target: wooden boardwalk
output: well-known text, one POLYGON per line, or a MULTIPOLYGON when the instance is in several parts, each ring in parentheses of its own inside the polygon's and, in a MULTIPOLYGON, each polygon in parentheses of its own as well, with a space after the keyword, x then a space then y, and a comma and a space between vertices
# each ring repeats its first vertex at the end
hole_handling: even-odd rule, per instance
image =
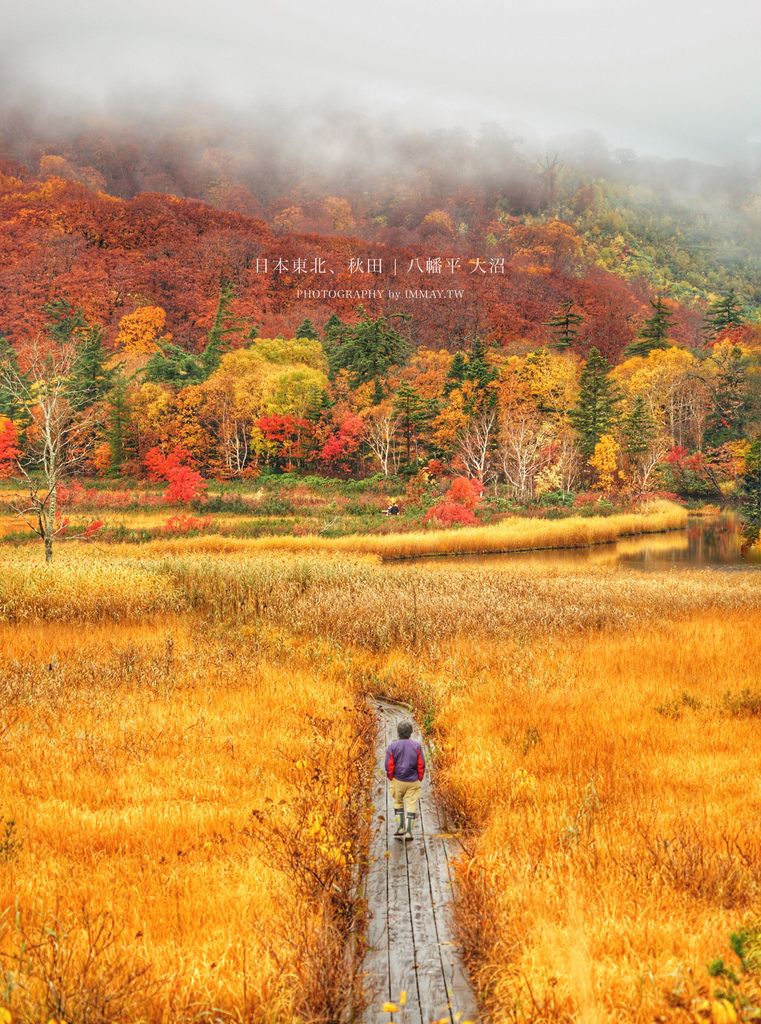
POLYGON ((452 857, 456 855, 458 843, 444 832, 427 771, 424 779, 414 841, 406 842, 393 839, 395 823, 390 790, 384 769, 385 747, 396 735, 397 722, 410 716, 403 706, 378 702, 378 734, 374 788, 375 828, 371 844, 368 889, 370 917, 365 973, 368 1007, 365 1017, 366 1024, 394 1021, 403 1024, 430 1024, 435 1021, 455 1024, 477 1020, 476 1004, 452 929, 450 916, 453 897, 452 857), (406 1004, 396 1012, 383 1011, 384 1002, 399 1004, 402 991, 406 993, 406 1004))

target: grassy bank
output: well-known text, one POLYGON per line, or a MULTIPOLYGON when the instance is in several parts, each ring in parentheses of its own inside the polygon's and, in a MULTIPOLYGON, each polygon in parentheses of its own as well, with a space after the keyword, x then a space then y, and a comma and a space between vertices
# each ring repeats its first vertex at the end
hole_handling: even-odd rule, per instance
POLYGON ((668 501, 656 501, 645 505, 637 511, 597 517, 577 516, 555 519, 513 517, 503 518, 497 524, 453 529, 437 529, 327 537, 314 533, 301 535, 279 532, 257 537, 233 537, 214 532, 200 536, 180 537, 161 537, 136 547, 139 553, 148 547, 155 553, 247 554, 270 551, 298 554, 372 555, 388 561, 436 556, 509 553, 523 551, 581 548, 610 543, 622 538, 685 529, 689 515, 684 508, 668 501))

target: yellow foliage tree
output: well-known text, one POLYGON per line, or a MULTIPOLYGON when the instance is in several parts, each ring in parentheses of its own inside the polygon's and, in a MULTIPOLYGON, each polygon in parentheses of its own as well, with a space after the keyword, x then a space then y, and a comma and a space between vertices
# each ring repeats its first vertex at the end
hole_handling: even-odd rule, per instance
POLYGON ((447 211, 441 210, 433 210, 424 216, 421 222, 421 227, 424 235, 441 234, 454 238, 455 234, 455 229, 454 224, 450 215, 447 211))
POLYGON ((601 435, 589 460, 589 464, 596 472, 598 476, 598 488, 602 491, 608 491, 612 489, 618 462, 619 447, 614 437, 610 434, 601 435))
POLYGON ((622 412, 628 413, 637 397, 641 395, 654 422, 664 427, 674 444, 700 448, 702 444, 706 418, 711 408, 710 388, 708 380, 715 372, 715 362, 708 360, 701 363, 689 350, 671 347, 663 350, 653 350, 646 356, 635 356, 616 366, 611 373, 611 378, 621 389, 624 399, 622 412))
POLYGON ((268 377, 265 385, 264 400, 264 411, 269 415, 290 415, 304 419, 315 413, 322 405, 328 390, 328 379, 326 374, 310 367, 295 365, 287 367, 280 367, 268 377))
POLYGON ((449 396, 448 402, 441 410, 432 422, 432 439, 436 445, 448 454, 456 450, 458 439, 468 424, 468 415, 465 409, 465 399, 461 389, 453 389, 449 396))
POLYGON ((126 354, 131 355, 153 354, 158 348, 158 342, 171 340, 171 333, 161 336, 166 324, 166 312, 159 306, 142 306, 133 312, 122 317, 119 323, 119 330, 116 340, 118 345, 122 346, 126 354))
POLYGON ((325 214, 330 218, 332 229, 337 232, 346 234, 354 228, 354 220, 351 206, 345 198, 333 196, 329 196, 324 199, 322 205, 325 214))
POLYGON ((171 419, 173 412, 173 398, 168 388, 154 382, 142 382, 131 393, 131 417, 138 439, 139 450, 143 452, 154 446, 169 443, 171 436, 171 419))

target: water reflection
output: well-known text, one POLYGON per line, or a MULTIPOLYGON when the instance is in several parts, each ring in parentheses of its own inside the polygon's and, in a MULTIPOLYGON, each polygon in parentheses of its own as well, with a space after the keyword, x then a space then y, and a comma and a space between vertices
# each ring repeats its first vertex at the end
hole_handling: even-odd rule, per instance
MULTIPOLYGON (((571 564, 629 567, 644 570, 658 570, 699 567, 761 567, 761 546, 747 548, 739 519, 730 513, 715 516, 690 518, 687 530, 625 538, 614 543, 594 546, 590 548, 516 553, 484 556, 457 556, 458 561, 494 567, 503 566, 508 562, 525 562, 549 568, 571 564)), ((438 563, 441 567, 452 563, 452 558, 440 559, 425 559, 429 564, 438 563)))

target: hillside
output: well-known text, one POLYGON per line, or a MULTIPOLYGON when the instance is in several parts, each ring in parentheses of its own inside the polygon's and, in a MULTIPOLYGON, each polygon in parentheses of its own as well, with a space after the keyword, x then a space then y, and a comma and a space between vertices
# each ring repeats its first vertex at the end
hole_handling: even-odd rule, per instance
POLYGON ((740 206, 752 211, 751 182, 730 205, 727 176, 716 186, 726 201, 721 215, 707 212, 705 170, 690 205, 678 204, 651 175, 646 184, 641 163, 623 179, 622 165, 608 158, 597 178, 584 164, 539 168, 498 139, 491 153, 472 144, 458 152, 425 146, 399 181, 382 175, 343 179, 346 187, 280 170, 266 190, 262 172, 234 166, 221 176, 190 156, 181 179, 177 149, 168 144, 163 165, 150 147, 130 166, 163 166, 165 173, 124 174, 130 151, 78 138, 76 154, 34 154, 35 172, 11 159, 0 164, 0 332, 17 341, 42 329, 44 302, 62 296, 104 325, 112 341, 120 317, 145 304, 163 307, 173 339, 190 350, 198 349, 213 316, 222 279, 235 289, 235 312, 258 326, 260 334, 290 336, 306 316, 319 326, 334 312, 345 318, 359 305, 356 292, 382 290, 383 297, 361 297, 368 313, 401 312, 412 316, 408 331, 413 342, 456 350, 477 334, 498 346, 522 352, 553 340, 546 324, 569 301, 584 320, 574 345, 583 354, 593 345, 616 362, 650 313, 648 299, 661 291, 673 302, 673 340, 684 345, 699 344, 701 313, 710 298, 731 285, 736 285, 750 319, 757 318, 759 274, 753 264, 754 218, 748 213, 743 232, 733 232, 740 206), (426 301, 406 296, 407 290, 452 288, 463 293, 454 300, 426 301), (183 198, 161 191, 132 193, 141 182, 190 194, 183 198), (328 298, 302 298, 297 292, 328 289, 337 293, 328 298), (426 273, 427 260, 442 258, 440 273, 426 273), (367 273, 368 258, 383 262, 380 273, 367 273), (388 299, 387 288, 401 292, 398 299, 388 299), (505 259, 494 274, 489 261, 505 259), (446 259, 460 260, 454 273, 446 259), (325 273, 312 270, 323 259, 325 273), (350 273, 351 259, 363 262, 350 273))

